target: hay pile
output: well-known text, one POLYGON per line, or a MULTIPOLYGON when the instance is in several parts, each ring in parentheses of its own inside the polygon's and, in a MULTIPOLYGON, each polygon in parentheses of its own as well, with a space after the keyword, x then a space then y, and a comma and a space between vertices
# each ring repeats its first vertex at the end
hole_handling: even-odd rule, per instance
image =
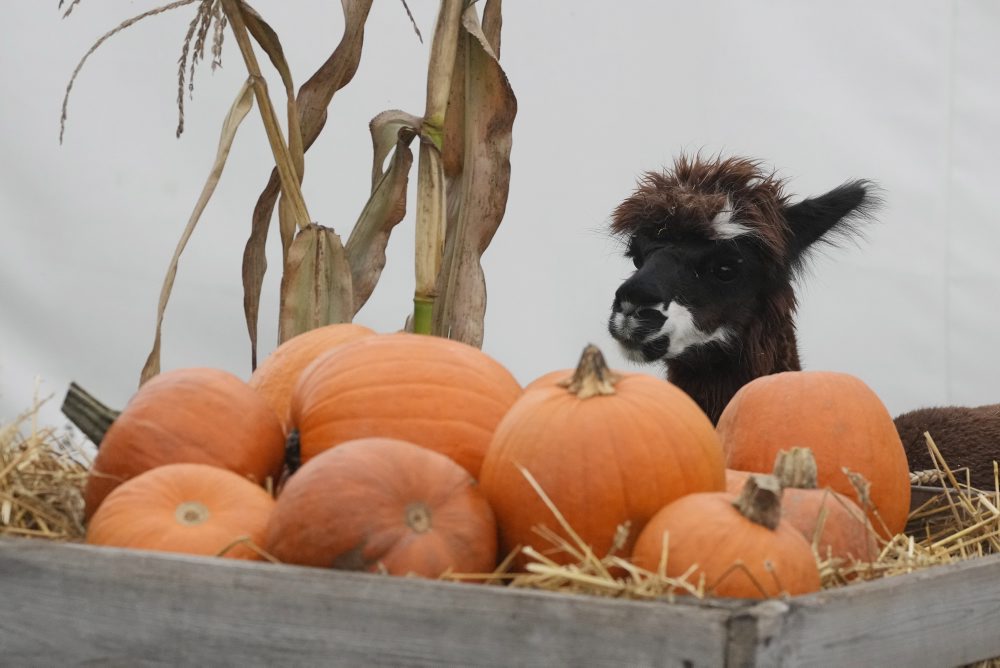
POLYGON ((0 425, 0 536, 25 536, 68 541, 81 540, 84 536, 82 491, 90 461, 82 446, 67 433, 38 426, 38 410, 43 402, 36 400, 33 407, 8 424, 0 425))

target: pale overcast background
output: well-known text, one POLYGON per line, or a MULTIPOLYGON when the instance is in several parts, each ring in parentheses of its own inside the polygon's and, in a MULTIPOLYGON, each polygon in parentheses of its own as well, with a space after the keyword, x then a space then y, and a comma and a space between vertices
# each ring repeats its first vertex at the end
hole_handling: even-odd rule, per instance
MULTIPOLYGON (((894 413, 927 404, 1000 402, 1000 206, 1000 4, 994 0, 654 1, 507 1, 501 58, 518 99, 509 203, 504 221, 484 259, 489 295, 484 348, 525 383, 548 370, 572 365, 586 342, 598 343, 618 367, 628 368, 605 330, 612 293, 632 268, 604 233, 610 212, 631 190, 640 172, 667 164, 681 149, 755 156, 778 169, 796 195, 820 194, 850 178, 871 178, 883 186, 887 202, 864 243, 823 253, 802 283, 799 334, 804 366, 852 372, 871 384, 894 413)), ((62 21, 54 0, 4 0, 5 30, 0 45, 0 422, 29 407, 37 378, 52 400, 42 416, 50 424, 65 423, 57 407, 72 379, 119 407, 132 393, 153 339, 157 297, 171 254, 211 166, 222 119, 246 74, 234 40, 226 39, 223 70, 199 69, 183 137, 175 140, 176 63, 192 7, 154 17, 109 40, 86 65, 71 97, 65 144, 57 144, 62 91, 78 59, 105 30, 157 3, 143 0, 84 0, 62 21)), ((164 327, 163 368, 209 364, 249 376, 249 355, 242 308, 241 259, 253 205, 271 167, 268 147, 255 110, 242 127, 219 187, 183 257, 164 327)), ((306 158, 305 194, 313 217, 346 237, 368 194, 371 154, 367 121, 384 109, 423 112, 428 46, 438 2, 409 0, 426 42, 417 41, 400 1, 377 0, 368 22, 363 57, 355 80, 333 99, 330 122, 306 158)), ((257 0, 253 4, 279 32, 299 86, 328 55, 343 32, 342 8, 335 0, 257 0)), ((412 302, 412 214, 394 232, 382 281, 356 321, 385 332, 401 326, 412 302)), ((263 354, 275 346, 279 242, 273 234, 260 325, 263 354)))

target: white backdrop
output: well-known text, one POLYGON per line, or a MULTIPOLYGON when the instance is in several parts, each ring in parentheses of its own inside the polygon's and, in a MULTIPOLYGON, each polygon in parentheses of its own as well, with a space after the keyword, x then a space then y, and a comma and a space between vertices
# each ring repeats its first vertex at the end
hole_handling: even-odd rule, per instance
MULTIPOLYGON (((801 287, 800 344, 805 366, 854 372, 868 382, 894 412, 928 404, 1000 401, 1000 281, 997 188, 1000 176, 1000 4, 992 0, 905 0, 630 2, 506 2, 501 58, 518 98, 509 204, 505 220, 484 259, 489 295, 484 349, 526 383, 546 370, 570 366, 588 341, 600 344, 616 366, 627 368, 605 330, 613 290, 632 268, 604 232, 611 209, 629 193, 639 172, 666 164, 682 149, 757 156, 778 169, 796 195, 818 194, 850 178, 872 178, 885 189, 886 204, 864 242, 818 256, 801 287)), ((29 407, 36 377, 44 394, 55 394, 42 418, 62 425, 58 406, 69 380, 76 380, 114 406, 125 404, 152 343, 157 296, 171 253, 211 165, 222 119, 245 75, 234 41, 226 41, 223 70, 198 70, 184 137, 175 140, 176 63, 191 8, 154 17, 113 38, 91 58, 74 88, 65 144, 57 142, 61 93, 77 60, 97 37, 123 19, 157 4, 146 0, 83 0, 67 20, 60 20, 54 1, 7 0, 0 54, 0 422, 29 407)), ((242 312, 240 265, 253 203, 269 172, 270 158, 258 117, 252 115, 242 127, 218 190, 184 255, 164 326, 163 368, 211 364, 247 377, 250 357, 242 312)), ((367 195, 370 166, 369 119, 386 108, 423 112, 427 46, 418 42, 399 1, 379 1, 369 20, 362 63, 355 80, 335 97, 328 126, 307 157, 305 192, 312 216, 346 236, 367 195)), ((332 0, 256 0, 255 7, 279 30, 298 85, 325 59, 343 31, 339 2, 332 0)), ((357 320, 380 331, 401 326, 412 299, 412 214, 394 233, 381 283, 357 320)), ((262 354, 273 347, 276 332, 278 244, 274 235, 260 323, 262 354)), ((409 0, 427 41, 438 2, 409 0)))

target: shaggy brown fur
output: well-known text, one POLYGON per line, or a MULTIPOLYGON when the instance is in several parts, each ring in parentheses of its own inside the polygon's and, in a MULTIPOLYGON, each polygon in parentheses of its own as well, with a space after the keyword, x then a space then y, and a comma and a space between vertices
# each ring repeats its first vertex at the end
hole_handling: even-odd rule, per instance
POLYGON ((786 256, 791 233, 781 213, 787 198, 782 194, 783 182, 771 172, 766 172, 759 161, 737 157, 706 162, 683 155, 676 160, 672 171, 648 172, 643 175, 635 192, 618 206, 612 215, 611 232, 620 235, 645 233, 672 241, 711 238, 710 222, 730 201, 734 211, 733 218, 752 229, 758 241, 772 259, 777 260, 786 256))
MULTIPOLYGON (((995 490, 993 460, 1000 460, 1000 403, 975 407, 962 407, 956 406, 924 408, 905 413, 895 418, 895 423, 906 451, 911 471, 921 471, 935 468, 923 433, 928 431, 951 469, 968 468, 972 486, 988 491, 995 490)), ((962 473, 956 473, 959 482, 964 483, 966 478, 962 473)))

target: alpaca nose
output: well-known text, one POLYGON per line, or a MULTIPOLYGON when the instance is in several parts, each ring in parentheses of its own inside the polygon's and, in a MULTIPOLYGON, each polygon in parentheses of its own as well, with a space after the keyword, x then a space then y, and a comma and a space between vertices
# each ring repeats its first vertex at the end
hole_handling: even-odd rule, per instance
POLYGON ((638 311, 659 303, 663 300, 655 289, 644 281, 636 281, 630 278, 620 286, 615 293, 614 310, 630 316, 638 311))

